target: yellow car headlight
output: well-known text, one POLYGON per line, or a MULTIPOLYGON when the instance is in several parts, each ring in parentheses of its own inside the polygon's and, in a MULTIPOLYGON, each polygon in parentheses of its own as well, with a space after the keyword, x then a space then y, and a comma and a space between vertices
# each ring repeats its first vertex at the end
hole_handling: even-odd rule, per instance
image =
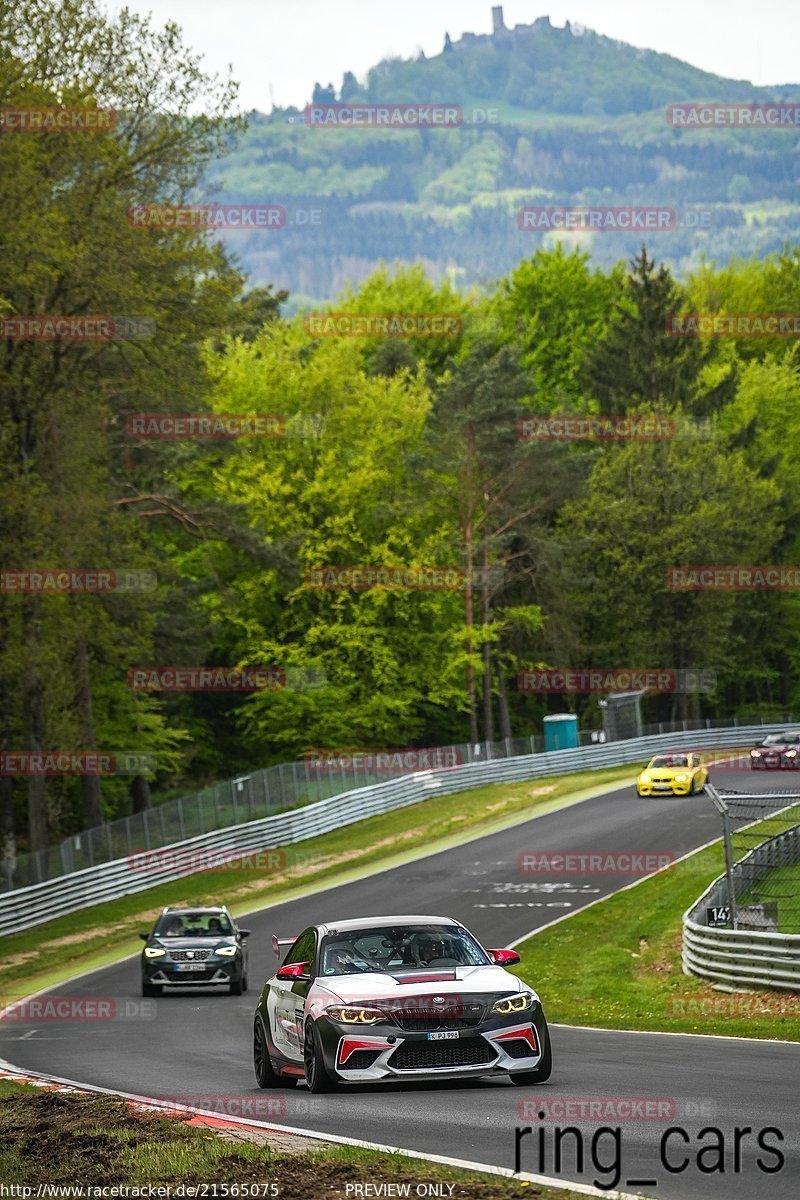
POLYGON ((650 775, 646 772, 643 772, 639 777, 639 781, 645 784, 649 784, 651 781, 650 775))
POLYGON ((166 951, 163 948, 146 946, 144 952, 145 957, 150 959, 166 955, 166 951))
POLYGON ((349 1024, 373 1024, 381 1020, 387 1019, 383 1013, 375 1009, 339 1005, 327 1007, 326 1012, 332 1019, 349 1024))
POLYGON ((498 1001, 493 1005, 492 1012, 501 1015, 508 1015, 523 1012, 529 1009, 534 1005, 535 1001, 533 997, 530 993, 520 993, 498 1001))
POLYGON ((690 779, 690 775, 685 773, 677 774, 673 777, 675 782, 685 782, 690 779))
POLYGON ((233 957, 237 952, 238 947, 234 945, 235 946, 225 946, 217 947, 214 952, 216 955, 226 957, 233 957))

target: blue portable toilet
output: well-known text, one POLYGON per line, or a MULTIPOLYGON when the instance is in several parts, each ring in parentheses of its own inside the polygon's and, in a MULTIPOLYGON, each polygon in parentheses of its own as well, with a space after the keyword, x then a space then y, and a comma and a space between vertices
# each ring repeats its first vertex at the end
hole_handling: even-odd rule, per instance
POLYGON ((545 751, 578 748, 580 744, 578 729, 578 717, 574 714, 555 714, 544 717, 543 721, 545 745, 545 751))

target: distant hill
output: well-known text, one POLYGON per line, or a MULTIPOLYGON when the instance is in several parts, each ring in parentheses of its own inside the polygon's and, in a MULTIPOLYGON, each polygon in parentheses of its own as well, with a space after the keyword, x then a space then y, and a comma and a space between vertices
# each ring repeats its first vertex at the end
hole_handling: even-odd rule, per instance
MULTIPOLYGON (((360 280, 381 260, 421 260, 435 277, 448 274, 461 284, 489 283, 557 234, 520 231, 515 215, 523 205, 654 205, 675 207, 680 224, 675 229, 646 236, 651 249, 681 273, 704 255, 721 260, 776 250, 800 235, 800 128, 675 130, 666 122, 666 106, 672 103, 800 101, 800 84, 767 89, 702 71, 670 56, 633 47, 577 26, 553 27, 547 17, 507 31, 496 8, 492 35, 466 34, 433 58, 387 59, 371 69, 362 85, 348 71, 339 89, 317 84, 314 102, 457 103, 465 112, 461 128, 411 130, 312 128, 296 108, 253 115, 249 130, 236 149, 215 168, 208 181, 221 200, 283 203, 290 217, 284 230, 228 237, 255 286, 271 282, 290 290, 295 305, 329 299, 347 279, 360 280)), ((573 231, 564 239, 585 246, 601 266, 634 254, 643 239, 641 233, 573 231)))

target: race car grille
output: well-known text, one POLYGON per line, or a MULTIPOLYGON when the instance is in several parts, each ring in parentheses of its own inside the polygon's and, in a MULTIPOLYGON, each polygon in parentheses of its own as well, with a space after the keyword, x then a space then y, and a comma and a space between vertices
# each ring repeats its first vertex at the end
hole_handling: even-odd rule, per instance
POLYGON ((193 951, 181 950, 174 950, 169 953, 173 961, 205 961, 213 952, 209 949, 198 949, 193 951))
POLYGON ((482 1022, 484 1013, 481 1007, 475 1014, 468 1014, 450 1015, 446 1011, 439 1014, 433 1014, 429 1011, 417 1013, 410 1011, 395 1015, 395 1022, 403 1029, 407 1031, 428 1031, 451 1030, 473 1028, 482 1022))
POLYGON ((365 1070, 371 1067, 382 1050, 379 1048, 374 1050, 363 1050, 355 1051, 349 1055, 341 1069, 346 1070, 365 1070))
POLYGON ((482 1037, 448 1042, 406 1042, 397 1049, 389 1060, 392 1066, 401 1070, 447 1068, 488 1064, 497 1057, 494 1049, 482 1037))

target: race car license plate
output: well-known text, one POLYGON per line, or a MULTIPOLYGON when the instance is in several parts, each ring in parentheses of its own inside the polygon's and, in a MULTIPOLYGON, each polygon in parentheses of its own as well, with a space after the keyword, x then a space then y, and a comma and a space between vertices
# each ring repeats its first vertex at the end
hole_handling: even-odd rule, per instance
POLYGON ((427 1034, 428 1040, 447 1040, 458 1039, 460 1033, 457 1031, 442 1031, 430 1032, 427 1034))
POLYGON ((184 963, 177 963, 173 964, 175 971, 190 971, 196 969, 199 964, 191 962, 184 963))

